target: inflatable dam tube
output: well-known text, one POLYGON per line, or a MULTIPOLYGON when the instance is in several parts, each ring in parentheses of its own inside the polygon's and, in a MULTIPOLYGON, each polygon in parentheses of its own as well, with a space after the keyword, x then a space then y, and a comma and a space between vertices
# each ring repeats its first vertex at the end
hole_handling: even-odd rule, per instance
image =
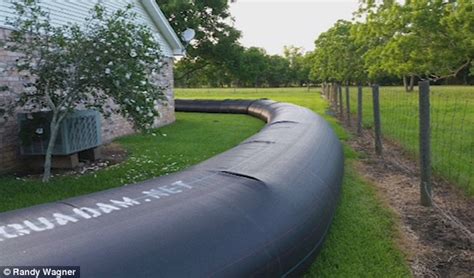
POLYGON ((330 225, 339 198, 343 173, 343 152, 340 142, 330 127, 323 119, 307 109, 293 105, 265 100, 208 101, 176 100, 176 111, 232 113, 247 113, 265 120, 267 124, 261 131, 232 149, 186 170, 140 183, 46 204, 0 214, 0 266, 80 266, 81 277, 246 277, 253 276, 278 277, 293 276, 305 271, 318 252, 330 225))

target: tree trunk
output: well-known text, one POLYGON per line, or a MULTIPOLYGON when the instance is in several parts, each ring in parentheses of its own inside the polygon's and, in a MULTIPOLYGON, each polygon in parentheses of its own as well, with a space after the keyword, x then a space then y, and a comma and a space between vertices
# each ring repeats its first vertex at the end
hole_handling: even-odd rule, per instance
POLYGON ((405 89, 406 92, 409 92, 407 77, 405 74, 403 77, 403 85, 405 89))
POLYGON ((409 92, 412 92, 414 89, 414 85, 415 77, 416 76, 412 75, 410 77, 409 92))
POLYGON ((56 112, 54 112, 52 122, 51 120, 50 127, 50 136, 46 153, 45 158, 44 167, 44 171, 42 180, 44 183, 48 182, 51 176, 52 157, 52 153, 54 148, 58 133, 60 124, 62 119, 58 119, 58 116, 56 112))

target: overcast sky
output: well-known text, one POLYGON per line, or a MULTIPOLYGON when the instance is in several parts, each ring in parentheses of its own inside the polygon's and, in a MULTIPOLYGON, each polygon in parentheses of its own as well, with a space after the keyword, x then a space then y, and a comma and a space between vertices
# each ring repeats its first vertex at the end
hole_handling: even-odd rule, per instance
POLYGON ((269 54, 282 54, 284 45, 293 45, 303 47, 308 51, 314 49, 314 41, 320 33, 325 31, 330 27, 339 19, 351 20, 352 14, 358 7, 358 0, 243 0, 237 0, 238 2, 230 4, 230 10, 232 15, 235 19, 235 27, 242 31, 241 43, 246 47, 253 46, 257 46, 266 49, 269 54))

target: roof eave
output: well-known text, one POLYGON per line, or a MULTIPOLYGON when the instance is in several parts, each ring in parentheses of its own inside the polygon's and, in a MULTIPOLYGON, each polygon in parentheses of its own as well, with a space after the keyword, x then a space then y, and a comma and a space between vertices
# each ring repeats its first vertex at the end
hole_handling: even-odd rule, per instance
POLYGON ((141 0, 142 3, 146 10, 149 14, 156 26, 162 34, 165 40, 168 42, 172 49, 173 55, 178 56, 185 56, 185 49, 181 41, 169 23, 167 19, 159 7, 155 0, 141 0))

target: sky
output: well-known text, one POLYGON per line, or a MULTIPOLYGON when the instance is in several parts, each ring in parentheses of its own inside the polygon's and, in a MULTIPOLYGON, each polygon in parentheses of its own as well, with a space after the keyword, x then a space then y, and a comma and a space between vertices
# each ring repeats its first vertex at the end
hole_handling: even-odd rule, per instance
POLYGON ((351 20, 352 14, 358 7, 358 0, 264 0, 238 0, 230 5, 230 11, 235 20, 235 27, 243 32, 240 41, 245 47, 255 46, 264 48, 270 54, 282 54, 284 45, 291 45, 302 47, 307 51, 314 50, 314 42, 318 35, 328 29, 339 19, 351 20))

